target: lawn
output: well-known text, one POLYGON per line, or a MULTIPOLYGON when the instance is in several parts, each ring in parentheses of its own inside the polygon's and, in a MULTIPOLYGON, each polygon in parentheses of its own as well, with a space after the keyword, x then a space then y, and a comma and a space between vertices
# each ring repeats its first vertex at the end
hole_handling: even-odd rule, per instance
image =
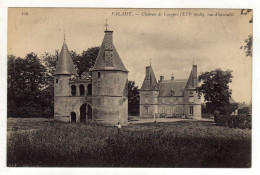
POLYGON ((74 123, 75 124, 55 122, 50 119, 18 119, 8 118, 7 157, 7 165, 11 167, 15 166, 52 167, 251 167, 251 130, 247 129, 236 129, 219 126, 215 126, 213 122, 193 121, 189 120, 165 123, 155 123, 133 124, 125 126, 119 131, 116 127, 108 126, 103 126, 94 124, 90 125, 74 123))

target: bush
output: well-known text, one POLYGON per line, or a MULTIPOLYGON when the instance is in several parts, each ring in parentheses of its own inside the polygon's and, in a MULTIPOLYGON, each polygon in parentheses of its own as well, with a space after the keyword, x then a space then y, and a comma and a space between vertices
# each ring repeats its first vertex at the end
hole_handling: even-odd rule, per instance
POLYGON ((202 113, 202 118, 209 119, 213 119, 215 117, 211 114, 207 113, 202 113))
POLYGON ((252 116, 250 115, 225 115, 215 114, 214 116, 214 120, 217 125, 222 126, 227 126, 231 128, 239 128, 243 129, 247 128, 250 129, 252 128, 252 124, 251 120, 252 116))

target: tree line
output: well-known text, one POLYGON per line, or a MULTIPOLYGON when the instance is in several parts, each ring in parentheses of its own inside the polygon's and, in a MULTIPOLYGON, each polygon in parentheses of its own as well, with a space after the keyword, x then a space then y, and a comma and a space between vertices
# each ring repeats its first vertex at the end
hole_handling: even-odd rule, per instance
MULTIPOLYGON (((53 76, 60 52, 57 49, 54 54, 45 53, 40 59, 36 53, 30 53, 25 56, 25 58, 16 57, 12 55, 8 55, 8 74, 7 78, 8 82, 8 89, 7 93, 8 98, 7 105, 8 105, 7 112, 8 117, 53 117, 54 109, 54 93, 53 76)), ((203 95, 207 106, 203 106, 202 111, 204 113, 208 113, 213 114, 217 111, 223 114, 230 114, 238 108, 238 103, 230 103, 230 100, 232 92, 228 84, 232 82, 232 71, 224 71, 220 69, 215 69, 215 70, 204 72, 199 75, 198 79, 201 84, 198 88, 199 95, 203 95)), ((89 72, 90 68, 94 66, 95 61, 99 51, 99 47, 92 47, 78 55, 75 51, 71 51, 72 60, 80 78, 84 73, 89 72)), ((128 81, 128 102, 129 106, 128 109, 129 115, 139 115, 139 110, 140 98, 138 88, 133 81, 128 81)))
MULTIPOLYGON (((54 54, 46 53, 40 57, 36 54, 32 52, 28 54, 23 58, 17 57, 12 55, 8 55, 7 64, 8 64, 7 73, 8 73, 7 80, 7 117, 54 117, 54 93, 53 76, 58 59, 59 55, 59 51, 57 49, 54 54)), ((70 51, 71 53, 72 59, 79 76, 80 77, 85 73, 90 71, 88 70, 93 67, 100 48, 98 47, 93 47, 84 51, 80 54, 78 54, 74 51, 70 51)), ((129 115, 139 115, 139 96, 138 87, 136 86, 134 81, 128 81, 129 111, 129 115)))

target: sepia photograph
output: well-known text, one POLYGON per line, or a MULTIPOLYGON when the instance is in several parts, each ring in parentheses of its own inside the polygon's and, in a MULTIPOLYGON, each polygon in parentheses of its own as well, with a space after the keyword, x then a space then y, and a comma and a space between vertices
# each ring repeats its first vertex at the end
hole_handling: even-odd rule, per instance
POLYGON ((253 9, 241 9, 199 8, 193 9, 175 8, 34 8, 20 8, 8 7, 7 62, 7 124, 6 167, 103 167, 164 168, 252 168, 252 80, 253 32, 253 9))

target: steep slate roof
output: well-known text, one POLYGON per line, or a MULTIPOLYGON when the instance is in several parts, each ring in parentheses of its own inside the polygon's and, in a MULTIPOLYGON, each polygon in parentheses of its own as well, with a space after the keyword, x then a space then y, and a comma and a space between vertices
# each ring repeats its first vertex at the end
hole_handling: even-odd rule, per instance
POLYGON ((176 96, 182 96, 184 95, 184 91, 187 83, 187 80, 163 80, 160 84, 159 97, 176 96), (174 91, 173 93, 170 91, 174 91))
POLYGON ((147 75, 146 73, 146 76, 141 87, 141 90, 158 90, 158 86, 157 81, 155 75, 151 66, 147 66, 146 68, 149 69, 149 74, 147 75), (148 76, 150 77, 147 77, 148 76))
POLYGON ((191 89, 197 87, 198 87, 198 82, 196 81, 194 85, 196 87, 193 87, 193 80, 194 82, 193 77, 193 71, 191 71, 189 78, 187 82, 187 87, 186 85, 185 89, 191 89))
POLYGON ((91 70, 91 71, 104 70, 117 70, 121 71, 128 72, 120 58, 115 47, 113 43, 113 39, 112 35, 113 31, 105 31, 105 35, 101 46, 99 52, 94 66, 91 70), (105 52, 107 51, 112 51, 112 60, 113 66, 106 66, 105 63, 105 52), (110 46, 109 50, 106 48, 106 44, 109 43, 110 43, 109 48, 110 46))
POLYGON ((187 84, 185 88, 186 89, 194 88, 192 86, 192 83, 193 75, 191 70, 187 83, 187 84))
POLYGON ((55 72, 54 71, 54 75, 67 75, 65 74, 70 75, 76 75, 76 76, 78 75, 73 63, 72 60, 70 53, 66 44, 65 41, 64 41, 58 61, 55 72))

